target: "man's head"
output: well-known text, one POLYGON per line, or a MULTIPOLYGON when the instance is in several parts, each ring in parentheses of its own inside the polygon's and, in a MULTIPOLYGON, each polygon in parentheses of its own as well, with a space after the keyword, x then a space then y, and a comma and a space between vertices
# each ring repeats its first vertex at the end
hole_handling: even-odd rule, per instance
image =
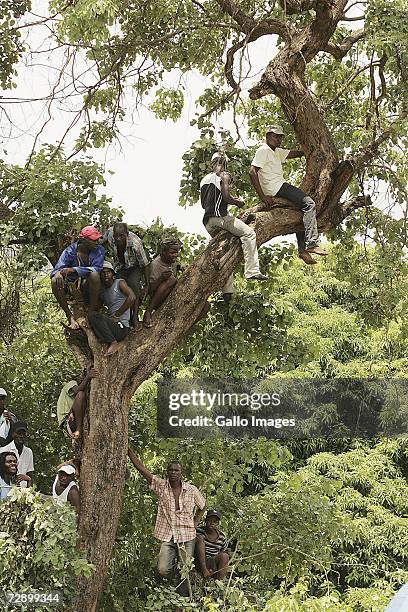
POLYGON ((90 251, 96 249, 99 243, 99 239, 102 238, 102 234, 93 226, 85 226, 80 232, 79 236, 78 245, 79 249, 81 247, 86 250, 90 251))
POLYGON ((179 253, 181 249, 181 242, 177 238, 169 237, 161 240, 160 245, 160 256, 164 262, 170 265, 175 263, 178 257, 179 253))
POLYGON ((215 172, 217 169, 224 170, 225 170, 229 159, 223 151, 216 151, 218 152, 214 153, 211 159, 211 163, 214 170, 215 172))
POLYGON ((104 261, 102 269, 100 274, 102 283, 105 287, 111 287, 115 279, 115 274, 113 265, 109 262, 108 261, 104 261))
POLYGON ((181 477, 182 469, 180 462, 176 460, 177 461, 172 461, 168 463, 167 470, 167 476, 170 483, 173 484, 178 482, 181 481, 181 477))
POLYGON ((60 467, 58 471, 58 481, 60 485, 64 488, 66 488, 70 482, 74 480, 76 471, 74 466, 70 464, 67 464, 60 467))
POLYGON ((206 526, 209 527, 216 528, 219 526, 221 518, 221 514, 216 510, 209 510, 206 515, 205 522, 206 526))
POLYGON ((4 388, 0 388, 0 413, 2 413, 5 408, 7 393, 5 389, 4 388))
POLYGON ((122 249, 126 247, 128 235, 129 233, 127 224, 122 222, 116 222, 113 227, 113 238, 117 248, 122 248, 122 249))
POLYGON ((265 131, 266 143, 273 149, 280 147, 283 137, 284 132, 281 126, 277 125, 273 125, 267 127, 265 131))
POLYGON ((17 473, 17 464, 18 462, 15 453, 9 451, 0 454, 0 475, 2 478, 15 476, 17 473))
POLYGON ((16 446, 21 446, 25 443, 27 436, 28 431, 26 422, 20 421, 16 421, 12 426, 12 438, 16 446))

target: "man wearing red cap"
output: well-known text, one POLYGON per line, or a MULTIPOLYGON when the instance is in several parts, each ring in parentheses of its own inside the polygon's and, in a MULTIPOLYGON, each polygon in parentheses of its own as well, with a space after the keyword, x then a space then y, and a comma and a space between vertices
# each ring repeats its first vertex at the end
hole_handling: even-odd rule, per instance
POLYGON ((51 274, 51 283, 53 293, 68 319, 68 327, 77 330, 79 326, 68 306, 67 293, 68 288, 74 284, 83 292, 88 305, 89 312, 96 310, 101 284, 99 273, 102 269, 105 253, 104 247, 97 242, 103 236, 94 226, 86 226, 81 230, 78 240, 66 248, 61 255, 51 274))

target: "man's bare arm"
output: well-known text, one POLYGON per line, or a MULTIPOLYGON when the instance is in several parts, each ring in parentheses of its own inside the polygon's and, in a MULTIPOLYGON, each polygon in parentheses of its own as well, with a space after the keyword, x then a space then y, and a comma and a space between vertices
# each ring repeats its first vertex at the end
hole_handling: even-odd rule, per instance
POLYGON ((205 511, 206 507, 206 504, 203 509, 201 509, 197 508, 197 509, 194 516, 194 526, 196 527, 198 526, 205 511))
POLYGON ((235 205, 239 207, 242 207, 244 203, 241 199, 233 197, 230 192, 230 177, 228 173, 224 172, 220 175, 221 183, 221 191, 223 199, 227 204, 231 205, 235 205))
POLYGON ((80 509, 80 501, 79 492, 77 487, 72 487, 69 492, 67 498, 68 500, 75 509, 75 510, 78 516, 79 515, 80 509))
POLYGON ((258 173, 260 169, 259 167, 251 165, 250 172, 249 170, 250 179, 255 189, 257 194, 261 201, 268 205, 272 205, 273 203, 270 196, 265 195, 262 189, 259 179, 258 173))
POLYGON ((290 151, 286 159, 292 159, 304 156, 304 154, 303 150, 290 150, 290 151))
POLYGON ((134 451, 129 447, 128 450, 128 454, 129 458, 133 464, 134 466, 139 472, 147 481, 150 485, 151 483, 153 478, 153 474, 144 466, 134 451))
POLYGON ((117 317, 121 315, 133 305, 136 299, 135 295, 132 289, 128 285, 125 280, 120 280, 119 287, 121 291, 126 297, 125 301, 118 309, 113 315, 117 317))

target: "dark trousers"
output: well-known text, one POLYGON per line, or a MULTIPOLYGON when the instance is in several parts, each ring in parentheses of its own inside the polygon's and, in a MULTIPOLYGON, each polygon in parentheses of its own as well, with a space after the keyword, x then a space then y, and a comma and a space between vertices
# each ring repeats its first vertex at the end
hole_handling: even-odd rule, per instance
POLYGON ((125 327, 122 322, 115 322, 108 316, 104 314, 96 312, 91 312, 88 316, 90 324, 99 342, 110 344, 115 341, 121 342, 126 337, 129 331, 129 327, 125 327))
POLYGON ((300 189, 285 182, 276 194, 276 197, 281 197, 289 200, 302 211, 305 231, 296 233, 299 252, 317 245, 319 237, 316 218, 316 209, 314 200, 300 189))

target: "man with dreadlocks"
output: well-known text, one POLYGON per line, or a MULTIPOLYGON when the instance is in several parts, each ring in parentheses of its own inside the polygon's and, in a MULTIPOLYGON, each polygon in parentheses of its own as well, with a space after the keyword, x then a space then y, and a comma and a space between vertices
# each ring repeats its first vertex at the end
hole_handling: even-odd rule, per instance
MULTIPOLYGON (((245 204, 242 200, 231 195, 230 191, 231 175, 226 171, 227 157, 223 152, 216 152, 211 159, 212 171, 203 178, 200 184, 200 195, 202 207, 205 211, 203 219, 203 223, 206 229, 211 236, 223 229, 231 234, 240 238, 244 256, 244 274, 246 279, 264 281, 268 278, 260 272, 255 230, 239 219, 228 213, 228 205, 234 205, 240 208, 245 204)), ((228 280, 223 290, 224 301, 229 302, 233 292, 233 274, 228 280)))
POLYGON ((151 319, 152 312, 158 308, 165 300, 177 282, 176 276, 178 269, 177 260, 181 247, 181 243, 177 238, 171 237, 161 239, 159 255, 150 262, 148 271, 149 281, 149 291, 150 301, 146 309, 143 319, 144 326, 148 328, 152 326, 151 319))

